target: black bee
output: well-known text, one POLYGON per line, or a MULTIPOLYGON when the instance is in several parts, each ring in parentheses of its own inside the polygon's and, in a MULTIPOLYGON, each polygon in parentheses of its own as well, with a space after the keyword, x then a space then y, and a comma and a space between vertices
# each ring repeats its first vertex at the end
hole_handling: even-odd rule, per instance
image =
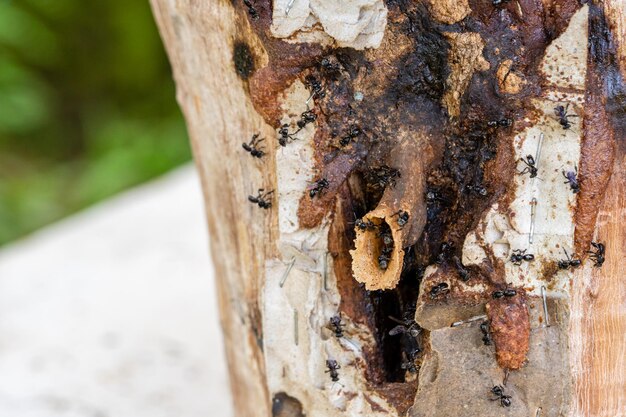
POLYGON ((507 395, 504 394, 504 389, 502 386, 498 385, 499 386, 494 386, 491 390, 492 395, 493 393, 497 397, 490 400, 495 401, 500 401, 500 405, 504 407, 509 407, 511 404, 511 396, 507 395))
POLYGON ((505 118, 507 119, 503 119, 491 121, 490 121, 486 124, 490 127, 510 127, 513 123, 512 119, 511 119, 505 118))
POLYGON ((361 130, 358 126, 352 125, 349 130, 347 134, 341 138, 339 142, 341 146, 347 146, 354 139, 360 135, 361 135, 362 131, 361 130))
POLYGON ((383 252, 378 258, 378 264, 380 269, 385 270, 388 268, 391 258, 388 253, 383 252))
POLYGON ((591 242, 591 244, 595 249, 595 251, 589 251, 587 252, 591 254, 590 257, 594 262, 594 266, 597 267, 601 267, 603 264, 605 260, 605 248, 604 244, 601 243, 591 242))
POLYGON ((421 329, 419 325, 415 322, 413 317, 416 311, 411 311, 404 315, 402 320, 396 318, 392 316, 387 316, 393 321, 399 324, 391 329, 388 334, 391 336, 402 334, 406 334, 412 336, 410 337, 416 338, 420 335, 421 329))
POLYGON ((559 119, 559 123, 562 127, 565 130, 569 129, 572 125, 568 119, 568 117, 578 117, 577 115, 573 114, 568 114, 569 102, 565 107, 561 105, 559 105, 554 108, 555 114, 559 119))
POLYGON ((437 256, 437 263, 440 264, 450 257, 454 250, 454 244, 451 242, 443 242, 440 247, 440 251, 438 255, 437 256))
POLYGON ((430 190, 425 193, 425 198, 426 202, 432 204, 437 202, 448 203, 448 200, 442 196, 439 192, 431 190, 430 190))
POLYGON ((396 183, 396 179, 401 177, 400 171, 394 168, 392 168, 386 165, 382 165, 382 166, 374 168, 367 172, 366 177, 367 175, 368 183, 374 188, 383 189, 389 186, 393 187, 396 183))
POLYGON ((467 191, 474 192, 482 196, 487 196, 488 194, 488 190, 484 187, 480 185, 468 185, 465 187, 467 191))
POLYGON ((526 159, 522 158, 519 159, 526 164, 526 167, 521 171, 518 173, 521 175, 528 173, 530 174, 530 178, 534 178, 537 177, 538 170, 536 166, 536 162, 532 156, 527 154, 526 159))
POLYGON ((491 345, 493 341, 492 340, 491 335, 489 331, 489 322, 487 321, 483 321, 480 325, 480 329, 483 335, 482 340, 484 344, 484 345, 489 346, 491 345))
POLYGON ((321 179, 316 181, 312 187, 311 189, 310 187, 309 194, 310 198, 314 198, 316 196, 321 196, 324 191, 329 187, 329 181, 324 178, 321 179))
POLYGON ((403 360, 401 364, 401 369, 402 369, 414 374, 418 372, 419 368, 415 363, 416 358, 419 351, 415 351, 408 353, 402 352, 403 360))
POLYGON ((429 293, 429 294, 431 298, 432 299, 436 298, 441 295, 445 295, 450 292, 449 286, 447 283, 443 282, 432 287, 429 293))
POLYGON ((257 204, 260 208, 267 209, 271 208, 271 201, 269 201, 269 198, 274 191, 264 192, 264 189, 260 188, 262 189, 258 189, 258 193, 256 197, 251 195, 248 196, 248 200, 253 203, 257 204))
POLYGON ((336 78, 341 72, 341 66, 339 63, 328 57, 324 57, 320 62, 320 66, 323 73, 331 78, 336 78))
POLYGON ((382 250, 381 248, 381 253, 378 258, 378 262, 379 266, 380 269, 385 270, 388 268, 389 263, 391 259, 391 255, 393 250, 393 246, 394 245, 391 244, 387 245, 383 245, 382 250))
POLYGON ((414 374, 418 372, 419 368, 414 362, 408 359, 405 359, 401 364, 401 369, 402 369, 414 374))
POLYGON ((355 226, 362 231, 370 230, 371 231, 375 230, 379 227, 369 219, 365 220, 361 219, 357 219, 355 222, 355 226))
POLYGON ((260 158, 264 156, 265 155, 264 151, 258 148, 257 149, 257 145, 263 141, 264 141, 264 138, 258 140, 259 134, 254 134, 252 137, 251 141, 248 143, 242 143, 242 147, 254 157, 260 158))
POLYGON ((325 97, 325 93, 321 84, 319 80, 317 80, 313 75, 308 75, 305 79, 305 85, 311 92, 310 97, 306 100, 307 105, 312 98, 317 97, 321 98, 325 97))
POLYGON ((308 124, 313 122, 317 119, 317 115, 312 111, 311 110, 307 110, 301 114, 301 118, 300 119, 297 123, 299 130, 301 130, 308 124))
POLYGON ((523 250, 517 249, 512 252, 510 259, 511 261, 514 265, 521 265, 522 261, 526 261, 529 262, 534 260, 534 255, 532 254, 526 254, 527 249, 523 250))
POLYGON ((577 177, 577 169, 575 166, 575 171, 571 171, 565 172, 563 169, 562 173, 563 175, 566 179, 565 184, 569 184, 571 189, 573 193, 577 194, 580 190, 580 186, 577 177))
POLYGON ((290 142, 297 139, 294 135, 289 133, 289 125, 287 124, 283 124, 279 130, 279 132, 278 132, 280 136, 278 140, 279 144, 284 147, 290 142))
POLYGON ((250 0, 243 0, 244 5, 248 8, 248 11, 253 20, 257 20, 259 17, 257 10, 255 9, 250 0))
POLYGON ((345 326, 342 322, 341 316, 337 315, 330 318, 330 324, 333 328, 334 334, 335 332, 335 337, 339 338, 343 337, 343 327, 345 326))
POLYGON ((379 230, 378 236, 380 237, 383 243, 380 256, 378 258, 379 267, 384 270, 388 268, 388 265, 391 259, 391 254, 393 250, 393 238, 390 230, 387 226, 386 230, 379 230))
POLYGON ((393 168, 384 165, 379 168, 378 173, 378 177, 379 181, 383 186, 383 188, 388 185, 393 187, 396 183, 396 179, 401 177, 400 170, 393 168))
POLYGON ((460 277, 463 281, 468 281, 470 278, 470 272, 462 263, 458 256, 454 256, 453 259, 454 262, 460 277))
POLYGON ((399 211, 391 215, 391 217, 398 216, 397 222, 399 227, 402 229, 408 222, 409 218, 409 214, 407 211, 399 210, 399 211))
POLYGON ((379 231, 378 236, 382 238, 383 246, 384 248, 388 248, 392 247, 393 243, 393 237, 390 230, 386 230, 388 231, 379 231))
POLYGON ((337 361, 333 359, 329 359, 327 360, 326 361, 326 365, 328 369, 324 372, 326 373, 330 373, 331 381, 335 382, 339 381, 339 376, 337 370, 341 368, 341 367, 337 362, 337 361))
POLYGON ((563 249, 567 259, 565 260, 559 260, 558 263, 558 267, 559 269, 578 268, 581 264, 582 263, 580 259, 575 259, 574 257, 570 257, 570 256, 564 248, 563 249))
POLYGON ((492 298, 496 299, 504 297, 512 297, 516 295, 517 293, 515 289, 505 288, 507 289, 494 291, 492 294, 492 298))

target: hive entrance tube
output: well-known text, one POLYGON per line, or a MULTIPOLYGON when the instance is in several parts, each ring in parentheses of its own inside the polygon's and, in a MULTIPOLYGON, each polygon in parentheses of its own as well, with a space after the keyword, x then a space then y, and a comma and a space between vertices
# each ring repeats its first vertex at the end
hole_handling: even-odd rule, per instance
POLYGON ((356 279, 365 284, 367 290, 393 289, 398 284, 403 266, 404 252, 402 248, 402 237, 404 233, 394 220, 393 213, 384 213, 390 211, 384 208, 375 210, 364 216, 363 221, 367 223, 371 222, 376 227, 369 227, 364 230, 357 228, 355 243, 355 249, 351 252, 353 260, 352 267, 356 279))

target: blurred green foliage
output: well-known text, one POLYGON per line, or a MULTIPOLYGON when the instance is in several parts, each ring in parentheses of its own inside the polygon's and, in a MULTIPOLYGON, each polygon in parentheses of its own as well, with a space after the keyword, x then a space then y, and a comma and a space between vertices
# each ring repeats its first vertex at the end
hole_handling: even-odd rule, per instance
POLYGON ((0 245, 133 185, 143 182, 191 159, 183 121, 175 102, 175 95, 169 67, 147 1, 108 0, 104 1, 54 0, 0 0, 0 245))

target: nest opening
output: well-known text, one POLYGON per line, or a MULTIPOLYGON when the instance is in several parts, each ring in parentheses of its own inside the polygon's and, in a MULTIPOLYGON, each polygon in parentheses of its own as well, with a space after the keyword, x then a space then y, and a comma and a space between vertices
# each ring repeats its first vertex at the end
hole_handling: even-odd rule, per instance
POLYGON ((399 238, 399 231, 393 229, 393 223, 389 223, 390 219, 381 214, 373 212, 363 218, 366 228, 356 228, 355 248, 352 252, 354 277, 360 282, 364 283, 367 290, 387 290, 395 288, 399 281, 403 263, 403 254, 402 245, 398 244, 399 238))
POLYGON ((367 229, 361 237, 370 243, 365 247, 365 251, 362 255, 369 261, 372 270, 378 269, 383 274, 388 268, 394 253, 395 244, 390 225, 386 222, 384 218, 374 217, 369 219, 372 223, 376 225, 376 229, 367 229))

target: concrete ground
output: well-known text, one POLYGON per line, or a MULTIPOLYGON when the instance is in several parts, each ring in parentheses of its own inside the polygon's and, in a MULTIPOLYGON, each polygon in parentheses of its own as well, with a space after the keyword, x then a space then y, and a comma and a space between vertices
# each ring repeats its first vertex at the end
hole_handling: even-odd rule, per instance
POLYGON ((0 250, 0 417, 231 417, 232 413, 221 334, 219 328, 212 267, 210 262, 202 199, 196 174, 192 167, 185 167, 149 184, 125 193, 0 250))

